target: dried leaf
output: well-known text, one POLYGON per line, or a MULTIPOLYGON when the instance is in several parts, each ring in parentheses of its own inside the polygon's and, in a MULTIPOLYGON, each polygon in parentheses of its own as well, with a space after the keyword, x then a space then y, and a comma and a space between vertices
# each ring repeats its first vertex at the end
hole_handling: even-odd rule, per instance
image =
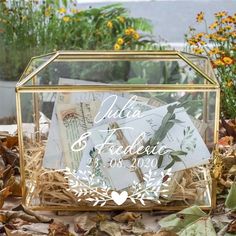
POLYGON ((15 211, 20 212, 18 211, 23 211, 23 213, 27 214, 27 215, 35 218, 36 222, 34 221, 33 223, 39 222, 44 223, 52 223, 53 221, 53 219, 39 214, 34 211, 31 210, 22 205, 20 205, 16 207, 13 209, 13 213, 15 211))
POLYGON ((117 215, 112 218, 114 220, 120 223, 124 223, 132 221, 134 221, 138 220, 142 218, 142 214, 138 213, 128 212, 124 212, 122 213, 117 215))
POLYGON ((64 225, 63 223, 59 222, 54 222, 49 225, 48 234, 48 236, 69 236, 71 235, 69 231, 69 225, 64 225))
POLYGON ((23 220, 19 218, 16 218, 12 219, 8 222, 18 228, 19 227, 23 226, 24 225, 29 225, 30 223, 30 222, 23 220))
POLYGON ((16 136, 7 136, 6 141, 6 147, 10 149, 11 149, 16 146, 18 146, 18 137, 16 136))
POLYGON ((99 227, 101 231, 106 233, 110 236, 121 236, 121 231, 120 227, 117 223, 110 221, 101 221, 99 227))
POLYGON ((7 236, 35 236, 33 234, 20 230, 11 230, 6 227, 5 226, 5 231, 7 236))
POLYGON ((198 236, 216 236, 216 233, 213 226, 211 219, 208 217, 203 217, 193 223, 189 225, 180 232, 177 234, 180 236, 187 236, 191 235, 198 236))
POLYGON ((232 209, 236 209, 236 183, 234 182, 231 186, 230 190, 226 199, 226 200, 225 204, 227 208, 232 209))
POLYGON ((89 233, 92 229, 96 228, 96 222, 92 221, 87 215, 82 215, 77 217, 76 217, 74 221, 74 231, 77 233, 81 234, 85 234, 89 233))
POLYGON ((158 222, 161 227, 167 229, 167 230, 171 230, 177 232, 178 232, 183 229, 190 224, 194 222, 200 218, 207 215, 206 214, 206 213, 201 210, 198 206, 193 206, 188 208, 187 208, 175 214, 172 214, 162 219, 158 222))
POLYGON ((231 233, 235 234, 236 232, 236 220, 233 221, 229 224, 227 229, 227 233, 231 233))
POLYGON ((7 187, 6 187, 0 191, 0 209, 3 207, 5 199, 10 195, 11 195, 10 186, 9 186, 7 187))
POLYGON ((110 215, 106 214, 97 213, 96 216, 91 216, 90 219, 95 222, 98 223, 102 221, 110 220, 111 219, 110 215))
POLYGON ((159 232, 153 233, 151 232, 142 234, 142 236, 177 236, 177 234, 175 232, 166 230, 160 230, 159 232))

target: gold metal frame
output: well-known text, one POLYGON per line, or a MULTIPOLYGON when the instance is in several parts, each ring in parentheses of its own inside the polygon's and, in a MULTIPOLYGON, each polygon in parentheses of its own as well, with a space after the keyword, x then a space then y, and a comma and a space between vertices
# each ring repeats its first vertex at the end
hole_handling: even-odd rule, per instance
MULTIPOLYGON (((63 92, 102 91, 108 91, 143 92, 147 91, 151 92, 166 91, 166 92, 183 91, 212 92, 216 92, 215 105, 215 112, 214 143, 216 144, 218 140, 220 105, 220 87, 210 68, 212 77, 205 73, 190 60, 186 55, 196 58, 196 55, 183 53, 175 51, 58 51, 56 52, 37 57, 32 58, 16 86, 16 97, 17 117, 18 133, 20 157, 21 180, 23 197, 23 204, 28 205, 26 200, 27 196, 24 163, 24 154, 23 131, 22 123, 21 102, 20 97, 21 93, 31 93, 35 94, 39 92, 63 92), (28 82, 34 79, 36 75, 54 61, 95 61, 130 60, 134 61, 143 60, 157 60, 155 59, 170 60, 174 60, 178 59, 184 61, 205 79, 204 84, 165 84, 149 85, 145 86, 140 84, 130 85, 108 85, 104 86, 100 85, 78 85, 74 86, 66 85, 35 85, 32 81, 32 85, 28 85, 28 82), (37 59, 42 59, 42 64, 28 75, 25 74, 32 62, 37 59), (45 57, 49 57, 46 60, 45 57)), ((117 207, 102 208, 98 207, 66 207, 48 206, 46 207, 36 206, 30 208, 36 210, 72 210, 83 211, 102 210, 106 211, 118 209, 117 207)), ((135 205, 124 209, 129 210, 181 210, 187 206, 170 206, 160 205, 150 208, 144 208, 138 209, 135 205)), ((199 206, 204 210, 209 210, 216 207, 216 181, 212 178, 211 201, 211 208, 207 206, 199 206)), ((209 62, 208 58, 200 55, 200 59, 204 59, 209 62)))

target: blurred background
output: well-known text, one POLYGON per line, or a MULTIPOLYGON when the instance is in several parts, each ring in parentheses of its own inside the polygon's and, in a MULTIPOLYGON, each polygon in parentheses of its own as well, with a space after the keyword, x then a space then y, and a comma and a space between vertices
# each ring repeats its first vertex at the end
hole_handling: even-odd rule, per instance
POLYGON ((232 0, 186 0, 120 1, 104 1, 100 0, 90 1, 71 1, 73 0, 54 1, 50 0, 42 1, 33 0, 29 1, 24 0, 20 1, 9 0, 7 1, 0 1, 0 118, 7 117, 15 115, 15 85, 31 57, 57 50, 65 49, 74 50, 82 50, 86 49, 93 50, 99 49, 106 50, 110 49, 121 50, 151 50, 155 49, 160 50, 167 49, 188 50, 187 36, 190 26, 194 28, 198 32, 208 32, 207 22, 214 22, 216 12, 226 11, 228 15, 233 15, 236 10, 236 1, 232 0), (196 16, 202 12, 204 16, 203 24, 198 24, 196 16), (108 7, 111 4, 117 4, 121 4, 108 7))

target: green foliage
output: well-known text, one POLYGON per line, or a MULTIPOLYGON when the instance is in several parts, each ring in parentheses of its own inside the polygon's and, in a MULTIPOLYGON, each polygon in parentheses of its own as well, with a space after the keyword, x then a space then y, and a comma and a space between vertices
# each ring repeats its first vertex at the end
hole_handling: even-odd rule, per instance
POLYGON ((91 8, 87 10, 78 11, 73 4, 72 0, 55 1, 51 0, 46 0, 43 4, 39 4, 37 0, 23 0, 19 1, 15 0, 7 0, 9 1, 0 0, 0 75, 1 79, 10 80, 16 80, 23 71, 27 63, 32 56, 43 54, 56 50, 131 50, 153 48, 153 42, 150 34, 152 30, 152 26, 148 20, 141 18, 137 18, 129 17, 127 10, 119 4, 110 5, 99 8, 91 8))

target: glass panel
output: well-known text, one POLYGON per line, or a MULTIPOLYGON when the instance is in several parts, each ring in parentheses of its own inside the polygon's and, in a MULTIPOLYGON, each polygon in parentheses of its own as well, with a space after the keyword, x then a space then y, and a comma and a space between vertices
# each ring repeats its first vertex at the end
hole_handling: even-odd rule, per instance
MULTIPOLYGON (((55 61, 49 65, 37 75, 35 82, 36 84, 45 85, 55 85, 62 84, 62 80, 69 79, 73 79, 78 81, 77 84, 89 84, 90 82, 94 82, 114 84, 204 84, 206 81, 203 76, 198 73, 185 62, 181 60, 135 60, 131 61, 117 60, 106 60, 101 59, 96 61, 55 61)), ((33 84, 30 81, 27 85, 33 84)))
POLYGON ((55 54, 55 53, 51 54, 50 54, 43 56, 36 57, 32 59, 31 60, 29 64, 26 68, 21 77, 20 82, 23 79, 38 68, 39 67, 52 58, 55 54))
POLYGON ((207 75, 212 79, 216 81, 215 75, 210 63, 210 61, 206 57, 182 52, 183 55, 193 63, 199 68, 207 75))
MULTIPOLYGON (((213 145, 215 106, 215 92, 188 92, 184 91, 172 92, 161 91, 151 92, 81 92, 77 91, 69 93, 53 92, 47 93, 21 94, 24 141, 26 183, 28 188, 27 197, 27 206, 79 207, 80 209, 92 207, 128 209, 134 207, 140 207, 144 209, 152 209, 161 205, 172 206, 183 206, 187 204, 195 204, 201 206, 211 206, 211 183, 208 165, 213 145)), ((75 81, 70 79, 66 79, 67 84, 73 85, 75 81)))

